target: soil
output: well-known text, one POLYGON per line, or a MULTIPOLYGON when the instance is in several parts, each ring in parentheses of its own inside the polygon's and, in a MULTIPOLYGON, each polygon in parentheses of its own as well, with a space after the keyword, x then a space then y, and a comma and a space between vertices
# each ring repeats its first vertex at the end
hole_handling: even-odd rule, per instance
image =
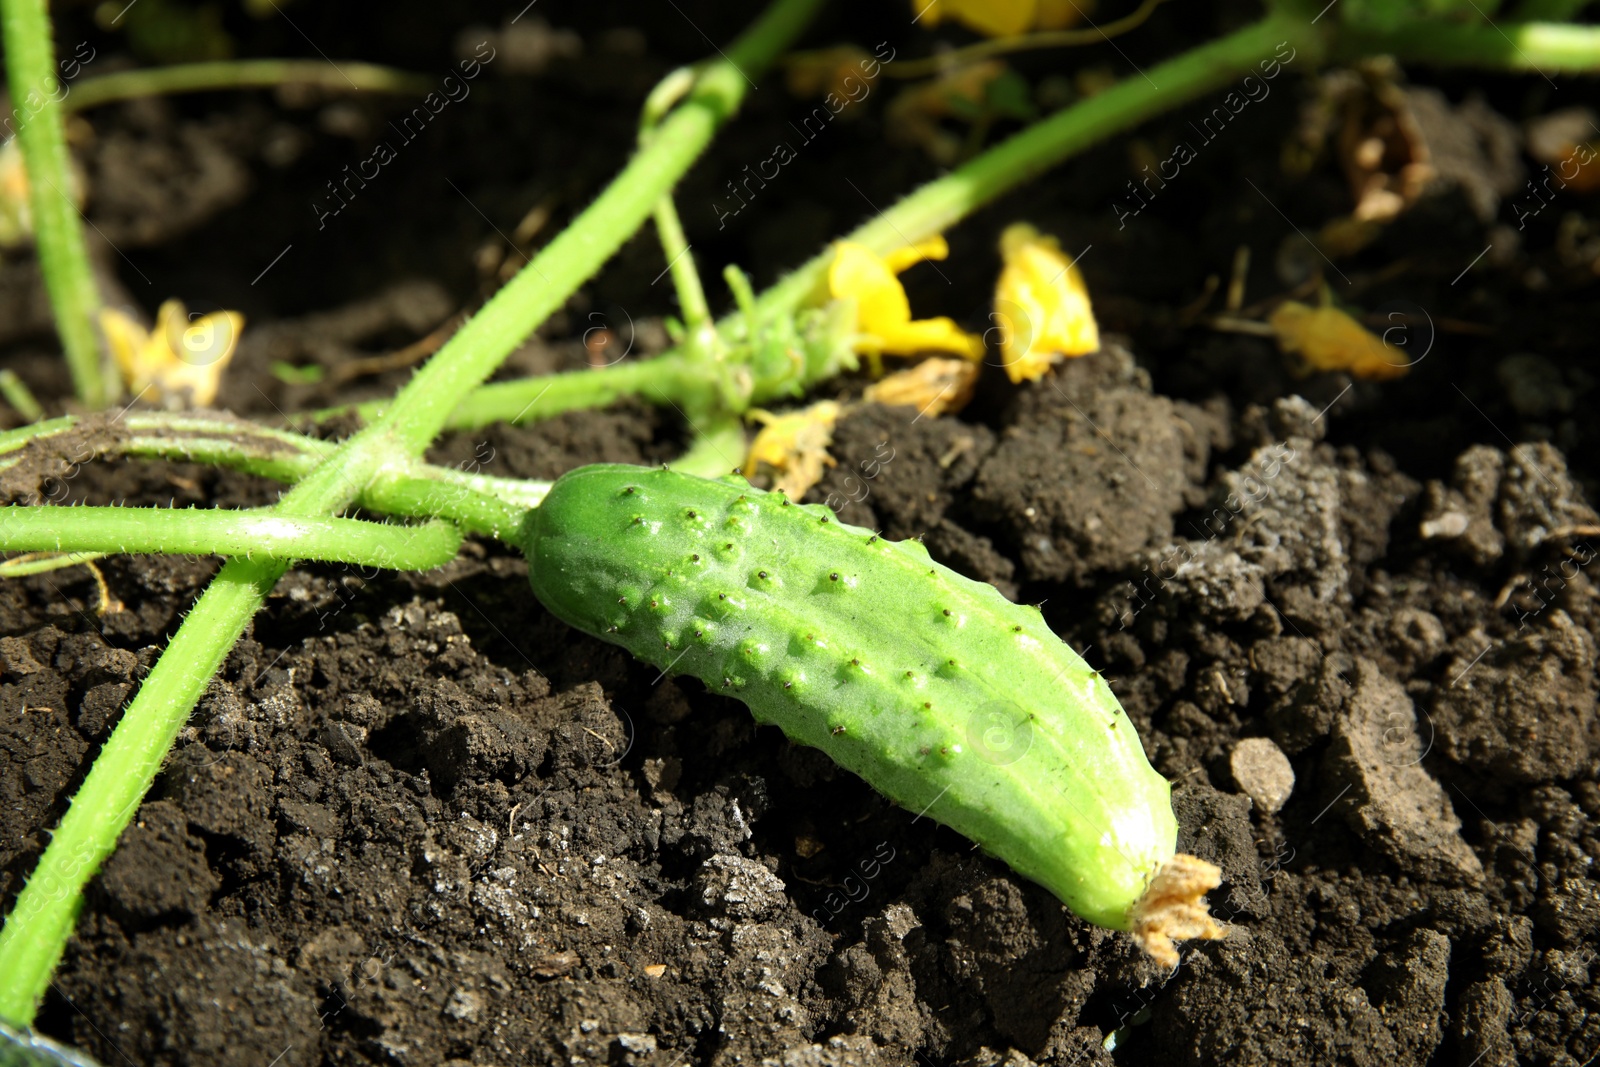
MULTIPOLYGON (((1407 337, 1425 357, 1394 383, 1295 375, 1268 339, 1205 328, 1192 305, 1247 245, 1249 300, 1278 294, 1300 281, 1298 234, 1351 209, 1351 195, 1331 158, 1286 173, 1284 148, 1303 134, 1319 82, 1291 64, 1290 74, 1123 226, 1113 206, 1138 168, 1190 134, 1181 110, 1086 154, 951 232, 952 258, 908 273, 912 302, 984 329, 999 228, 1020 216, 1080 247, 1107 344, 1021 388, 991 367, 959 417, 859 404, 836 427, 833 468, 809 497, 845 499, 841 519, 924 542, 935 558, 1031 603, 1108 678, 1174 792, 1183 848, 1222 865, 1226 940, 1189 946, 1170 974, 955 835, 895 805, 691 679, 665 677, 551 618, 528 593, 520 557, 478 542, 437 572, 367 578, 334 566, 295 567, 233 651, 88 899, 37 1026, 109 1064, 1001 1064, 1589 1064, 1599 1055, 1600 717, 1596 711, 1596 428, 1580 415, 1594 384, 1597 202, 1569 191, 1528 217, 1518 122, 1594 97, 1584 82, 1410 74, 1419 115, 1438 125, 1446 180, 1327 277, 1341 300, 1406 311, 1407 337)), ((442 74, 492 33, 500 49, 473 91, 332 218, 326 189, 403 108, 390 99, 218 94, 102 108, 81 146, 105 271, 147 314, 167 295, 244 310, 251 322, 219 403, 253 418, 390 393, 410 371, 340 372, 353 360, 410 346, 474 303, 565 221, 625 158, 641 97, 659 76, 738 30, 738 5, 547 4, 521 25, 571 30, 507 36, 499 9, 405 3, 380 22, 326 5, 290 5, 282 18, 225 17, 241 55, 347 55, 442 74), (319 383, 285 383, 273 361, 328 371, 319 383), (516 228, 536 203, 550 221, 516 228)), ((112 611, 82 568, 0 583, 0 905, 8 910, 88 764, 217 561, 115 557, 103 562, 112 611)), ((939 168, 915 147, 888 146, 882 97, 838 122, 724 228, 725 182, 759 159, 806 108, 771 81, 688 180, 679 200, 702 263, 739 262, 765 281, 939 168)), ((496 473, 547 479, 586 461, 669 461, 688 437, 674 412, 630 405, 442 440, 434 459, 496 473)), ((635 359, 665 344, 657 247, 644 235, 510 361, 506 375, 583 366, 585 330, 605 324, 635 359)), ((216 506, 270 503, 275 486, 190 465, 76 464, 60 444, 23 468, 60 500, 216 506)), ((52 401, 65 392, 31 262, 13 260, 0 277, 0 359, 52 401)), ((1063 62, 1122 73, 1227 27, 1177 5, 1112 49, 1017 61, 1043 93, 1063 62)), ((925 48, 894 4, 825 19, 810 39, 925 48)), ((129 44, 67 8, 58 36, 95 41, 107 70, 129 44)))

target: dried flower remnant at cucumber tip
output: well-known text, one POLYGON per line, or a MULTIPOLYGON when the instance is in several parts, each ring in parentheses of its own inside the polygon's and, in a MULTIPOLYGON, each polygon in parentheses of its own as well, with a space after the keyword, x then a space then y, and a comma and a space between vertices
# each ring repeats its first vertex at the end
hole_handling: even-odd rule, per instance
POLYGON ((1131 933, 1162 965, 1176 964, 1175 939, 1221 936, 1202 899, 1221 879, 1215 866, 1175 853, 1177 827, 1167 781, 1150 767, 1136 733, 1103 679, 1049 630, 1039 613, 932 561, 920 542, 892 542, 837 520, 824 506, 798 505, 734 479, 712 481, 668 471, 601 463, 569 472, 525 519, 522 541, 535 594, 548 609, 574 627, 624 647, 658 669, 688 674, 746 702, 759 722, 778 726, 794 741, 816 747, 899 804, 950 826, 1053 892, 1077 914, 1098 925, 1131 933))

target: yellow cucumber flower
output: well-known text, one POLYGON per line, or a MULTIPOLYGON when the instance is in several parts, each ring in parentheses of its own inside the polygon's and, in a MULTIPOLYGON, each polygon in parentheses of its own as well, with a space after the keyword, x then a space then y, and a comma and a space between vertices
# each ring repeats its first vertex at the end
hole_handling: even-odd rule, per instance
POLYGON ((949 248, 941 235, 880 257, 864 246, 850 241, 839 241, 828 274, 829 295, 835 299, 852 299, 856 302, 858 334, 855 350, 874 356, 881 354, 913 355, 925 352, 944 352, 975 360, 981 359, 985 348, 981 337, 963 332, 949 317, 913 321, 906 292, 896 276, 923 259, 944 260, 949 248))
POLYGON ((832 440, 833 427, 841 411, 840 405, 833 401, 820 401, 798 411, 777 415, 757 409, 750 412, 751 417, 764 425, 751 443, 742 472, 746 479, 754 476, 763 465, 778 473, 772 488, 784 491, 791 499, 798 500, 821 479, 825 467, 835 466, 836 462, 826 451, 832 440))
POLYGON ((231 311, 215 312, 190 320, 183 303, 170 299, 159 307, 155 329, 147 331, 137 320, 115 308, 102 309, 100 317, 108 347, 127 387, 137 396, 150 392, 153 399, 170 408, 205 407, 214 403, 223 370, 233 356, 245 320, 241 314, 231 311))
POLYGON ((1269 316, 1268 323, 1276 335, 1280 348, 1287 353, 1298 353, 1310 369, 1326 371, 1346 371, 1358 378, 1377 380, 1393 379, 1405 375, 1414 359, 1403 350, 1375 335, 1342 310, 1332 306, 1314 307, 1288 300, 1269 316))
POLYGON ((948 17, 979 33, 992 37, 1015 36, 1034 30, 1056 30, 1071 27, 1093 10, 1093 0, 912 0, 913 16, 931 29, 948 17))
POLYGON ((1099 335, 1083 276, 1075 264, 1063 253, 1056 239, 1042 234, 1026 223, 1014 223, 1003 232, 1000 243, 1003 265, 995 291, 995 320, 998 325, 1003 366, 1012 383, 1037 380, 1062 356, 1079 356, 1096 351, 1100 346, 1099 335))

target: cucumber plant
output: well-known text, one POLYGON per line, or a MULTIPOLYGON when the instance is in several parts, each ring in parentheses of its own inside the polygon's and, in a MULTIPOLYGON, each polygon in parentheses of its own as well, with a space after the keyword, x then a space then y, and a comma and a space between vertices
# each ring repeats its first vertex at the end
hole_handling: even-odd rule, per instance
MULTIPOLYGON (((609 618, 572 597, 610 589, 558 566, 581 561, 557 526, 601 528, 606 510, 570 499, 524 524, 545 486, 431 467, 420 458, 441 430, 529 420, 633 397, 678 408, 701 432, 695 448, 739 432, 738 419, 764 398, 797 394, 853 364, 842 320, 813 305, 833 255, 824 251, 756 296, 730 276, 741 314, 712 323, 669 195, 767 67, 799 39, 822 0, 773 0, 747 30, 712 59, 669 75, 653 98, 636 154, 609 185, 470 318, 389 402, 359 409, 368 426, 337 443, 210 415, 167 419, 125 411, 110 419, 64 416, 0 434, 0 471, 32 440, 92 431, 96 453, 197 460, 294 483, 269 513, 288 520, 330 519, 352 505, 389 515, 449 519, 464 531, 518 543, 546 561, 533 578, 558 614, 740 695, 764 718, 832 754, 888 794, 959 827, 1095 921, 1132 931, 1161 959, 1172 960, 1171 939, 1217 932, 1198 901, 1218 875, 1208 864, 1173 853, 1169 800, 1102 685, 1027 612, 923 559, 915 546, 885 546, 821 513, 738 490, 730 503, 699 483, 650 481, 656 508, 704 509, 727 529, 703 532, 718 571, 666 574, 693 534, 641 506, 642 532, 615 561, 594 552, 595 570, 638 595, 609 618), (679 345, 659 356, 592 369, 483 384, 654 213, 686 320, 679 345), (872 627, 869 612, 908 619, 895 638, 872 627), (780 565, 742 569, 741 558, 780 565)), ((1568 23, 1582 0, 1523 0, 1492 25, 1472 0, 1363 0, 1331 16, 1320 0, 1266 0, 1264 15, 1036 121, 903 198, 843 238, 882 256, 940 233, 998 197, 1108 137, 1251 76, 1286 44, 1306 67, 1385 54, 1402 63, 1577 74, 1600 72, 1600 26, 1568 23)), ((112 851, 200 695, 294 556, 334 554, 337 530, 305 527, 277 547, 288 555, 230 555, 145 678, 75 793, 0 929, 0 1022, 29 1025, 75 923, 85 885, 112 851)), ((47 8, 41 0, 0 0, 9 85, 28 116, 20 142, 31 181, 39 258, 75 382, 88 407, 104 406, 114 393, 90 325, 99 302, 68 186, 66 144, 47 8)), ((160 516, 145 545, 163 551, 237 551, 245 524, 186 531, 161 509, 128 509, 160 516)), ((392 566, 425 560, 442 531, 429 525, 361 532, 392 566)), ((55 548, 59 516, 14 523, 0 515, 0 551, 41 551, 55 548)), ((85 552, 118 552, 142 516, 105 516, 85 552)), ((198 88, 194 70, 143 84, 198 88)), ((74 561, 61 556, 24 563, 33 570, 74 561)))
POLYGON ((892 542, 839 520, 824 505, 800 505, 742 483, 624 465, 597 464, 561 476, 523 523, 521 539, 535 593, 551 612, 581 630, 616 643, 664 671, 685 673, 747 704, 759 722, 779 726, 793 741, 816 747, 898 803, 947 824, 1053 892, 1079 916, 1107 928, 1129 931, 1163 964, 1175 964, 1174 937, 1221 937, 1200 897, 1219 880, 1214 866, 1178 855, 1169 783, 1149 765, 1136 732, 1105 681, 1049 629, 1038 610, 1009 602, 995 589, 939 565, 917 541, 892 542))

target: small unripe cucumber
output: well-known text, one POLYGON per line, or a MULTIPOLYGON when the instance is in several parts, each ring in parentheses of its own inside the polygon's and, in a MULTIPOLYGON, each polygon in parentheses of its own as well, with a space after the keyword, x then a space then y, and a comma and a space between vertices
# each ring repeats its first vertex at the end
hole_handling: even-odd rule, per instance
POLYGON ((523 534, 535 594, 550 611, 572 626, 617 644, 658 668, 700 678, 709 688, 744 700, 759 722, 777 725, 794 741, 818 748, 902 806, 945 823, 1053 892, 1082 918, 1124 931, 1140 925, 1134 906, 1175 852, 1176 827, 1168 782, 1149 765, 1136 732, 1103 679, 1050 630, 1036 609, 1010 603, 997 591, 934 562, 919 542, 891 542, 839 521, 822 505, 803 506, 744 485, 631 466, 594 464, 563 475, 525 522, 523 534))

